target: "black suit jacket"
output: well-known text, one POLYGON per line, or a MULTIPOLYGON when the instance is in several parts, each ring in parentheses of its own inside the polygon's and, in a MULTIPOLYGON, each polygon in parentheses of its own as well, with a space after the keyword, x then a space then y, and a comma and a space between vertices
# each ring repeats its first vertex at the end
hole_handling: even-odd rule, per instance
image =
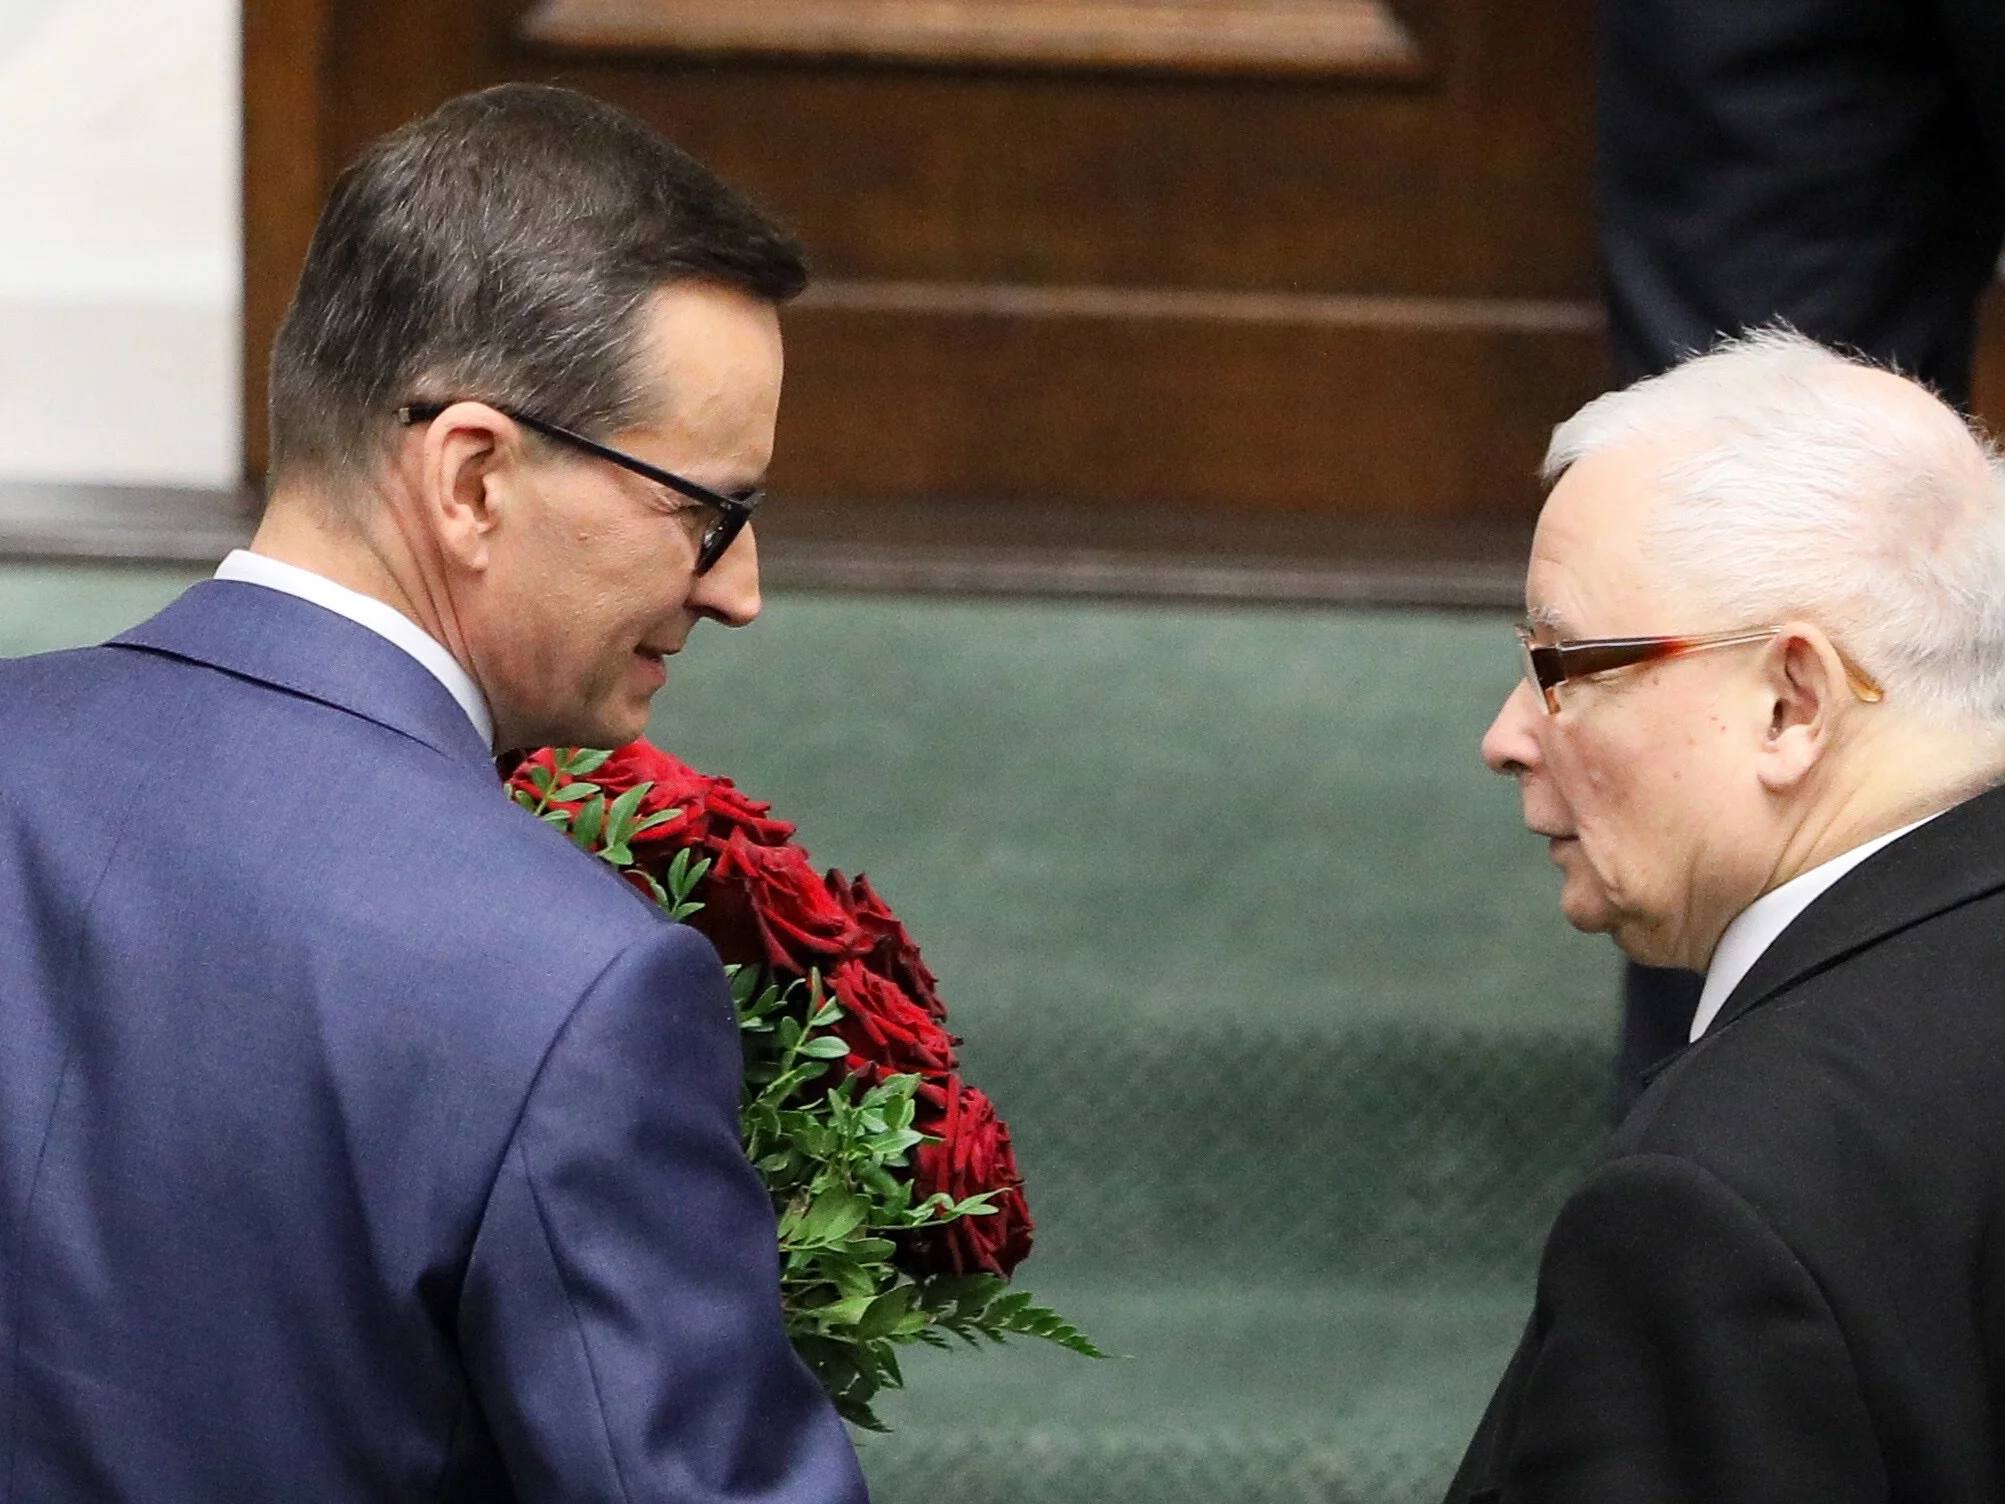
POLYGON ((1968 400, 1976 308, 2005 234, 2005 5, 1996 0, 1601 0, 1596 183, 1613 352, 1623 381, 1662 369, 1725 334, 1781 316, 1824 342, 1851 345, 1918 375, 1959 404, 1968 400))
POLYGON ((1448 1495, 1452 1501, 1569 1504, 1905 1501, 1971 1504, 2005 1499, 2005 918, 2005 790, 1992 790, 1953 809, 1866 860, 1807 909, 1754 965, 1710 1030, 1656 1078, 1596 1169, 1560 1213, 1544 1251, 1533 1318, 1448 1495))

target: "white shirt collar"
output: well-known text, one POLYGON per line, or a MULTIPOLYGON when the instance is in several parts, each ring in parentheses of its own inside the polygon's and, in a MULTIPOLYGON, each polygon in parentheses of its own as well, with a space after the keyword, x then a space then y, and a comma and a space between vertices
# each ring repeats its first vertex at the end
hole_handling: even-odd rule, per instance
POLYGON ((465 712, 486 746, 492 747, 494 736, 492 715, 478 686, 449 652, 415 623, 387 603, 352 590, 309 570, 242 549, 231 551, 218 569, 214 578, 257 585, 292 595, 335 613, 379 635, 407 653, 435 677, 465 712))
POLYGON ((1695 1043, 1713 1023, 1729 997, 1756 962, 1789 925, 1837 881, 1876 852, 1936 817, 1931 815, 1852 848, 1764 894, 1731 921, 1715 949, 1688 1037, 1695 1043))

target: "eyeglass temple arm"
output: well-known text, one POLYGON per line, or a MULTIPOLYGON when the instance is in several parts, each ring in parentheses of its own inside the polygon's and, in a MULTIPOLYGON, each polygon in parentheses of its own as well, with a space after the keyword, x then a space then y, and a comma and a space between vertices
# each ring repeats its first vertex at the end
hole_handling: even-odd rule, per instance
MULTIPOLYGON (((1621 639, 1578 644, 1532 645, 1531 655, 1542 671, 1550 663, 1558 674, 1539 673, 1541 689, 1550 689, 1563 681, 1702 651, 1757 642, 1777 635, 1778 628, 1695 638, 1655 638, 1621 639)), ((1884 688, 1841 650, 1837 651, 1851 690, 1863 703, 1878 703, 1884 699, 1884 688)))
MULTIPOLYGON (((733 514, 752 515, 757 504, 717 492, 604 445, 572 430, 504 407, 495 406, 495 410, 524 427, 624 468, 691 499, 733 514)), ((436 418, 445 410, 445 404, 421 403, 401 406, 397 411, 398 420, 406 426, 436 418)))

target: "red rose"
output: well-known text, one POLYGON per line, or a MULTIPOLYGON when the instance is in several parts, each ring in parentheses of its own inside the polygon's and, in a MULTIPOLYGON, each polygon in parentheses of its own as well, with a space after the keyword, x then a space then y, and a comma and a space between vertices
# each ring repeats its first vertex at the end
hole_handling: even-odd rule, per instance
POLYGON ((599 769, 587 776, 591 782, 598 784, 612 797, 642 783, 653 785, 646 802, 659 808, 674 807, 695 802, 712 780, 643 739, 613 751, 599 769))
POLYGON ((906 996, 894 983, 868 969, 861 961, 849 960, 835 967, 825 978, 844 1014, 833 1029, 851 1048, 844 1070, 869 1080, 892 1074, 946 1075, 956 1068, 955 1040, 930 1013, 906 996))
MULTIPOLYGON (((988 1212, 900 1236, 898 1259, 914 1275, 989 1273, 1006 1279, 1030 1252, 1034 1231, 1007 1129, 988 1098, 957 1075, 957 1039, 944 1028, 946 1012, 934 977, 906 929, 865 878, 817 872, 794 839, 795 826, 771 817, 769 805, 748 798, 728 779, 708 777, 643 740, 612 752, 599 768, 572 781, 593 783, 608 802, 645 783, 640 817, 675 811, 677 816, 632 841, 637 866, 660 879, 680 850, 710 859, 709 871, 693 895, 700 907, 688 922, 711 939, 726 963, 770 966, 781 985, 818 970, 844 1014, 833 1027, 849 1050, 841 1074, 871 1083, 892 1074, 918 1075, 914 1127, 928 1138, 913 1155, 912 1178, 918 1197, 988 1198, 988 1212)), ((502 765, 511 788, 538 797, 531 775, 554 777, 563 752, 546 749, 502 765)), ((640 872, 629 870, 626 878, 645 888, 640 872)))
MULTIPOLYGON (((680 811, 680 817, 648 831, 636 844, 639 848, 683 845, 702 835, 702 798, 710 780, 642 740, 613 752, 596 771, 566 781, 556 771, 560 753, 552 749, 538 750, 522 760, 510 777, 511 787, 541 798, 529 775, 540 768, 557 778, 558 785, 584 783, 596 786, 608 803, 641 783, 652 785, 636 811, 642 818, 671 809, 680 811)), ((582 809, 583 800, 567 806, 582 809)))
POLYGON ((737 789, 730 779, 720 777, 711 780, 703 796, 702 809, 720 841, 727 831, 737 831, 754 845, 777 846, 786 844, 794 838, 797 828, 791 823, 770 817, 770 804, 750 799, 737 789))
POLYGON ((769 817, 770 805, 749 799, 729 779, 701 774, 676 758, 643 740, 621 747, 591 779, 613 797, 640 783, 653 784, 640 806, 643 815, 673 808, 682 811, 681 818, 644 833, 633 845, 645 863, 666 851, 671 860, 676 848, 696 843, 712 851, 720 850, 735 829, 756 845, 782 845, 796 834, 793 824, 769 817))
POLYGON ((1031 1250, 1034 1227, 1022 1191, 1008 1129, 985 1094, 953 1075, 929 1086, 921 1092, 922 1111, 914 1126, 940 1142, 921 1145, 915 1155, 915 1188, 921 1198, 941 1192, 957 1200, 985 1191, 996 1192, 990 1214, 961 1218, 912 1238, 905 1252, 920 1273, 963 1274, 986 1272, 1007 1278, 1031 1250))
POLYGON ((908 931, 870 885, 862 874, 851 883, 838 870, 828 873, 829 887, 846 902, 870 941, 870 949, 865 960, 872 970, 896 984, 900 990, 937 1020, 945 1020, 947 1010, 937 991, 937 978, 925 964, 908 931))
POLYGON ((864 932, 845 907, 834 899, 800 847, 754 845, 742 831, 733 831, 720 849, 710 873, 696 895, 705 906, 689 922, 711 939, 726 962, 768 964, 788 974, 802 976, 816 968, 827 969, 861 954, 866 942, 864 932))
POLYGON ((588 777, 600 786, 609 802, 642 783, 650 785, 636 812, 642 818, 670 810, 679 811, 678 817, 646 832, 631 844, 644 865, 649 854, 669 847, 671 856, 675 848, 701 841, 704 835, 703 800, 711 780, 643 740, 616 750, 602 767, 588 777))
POLYGON ((519 789, 535 797, 539 795, 529 775, 540 767, 555 776, 558 754, 552 749, 540 749, 532 752, 508 754, 497 760, 497 767, 511 791, 519 789))

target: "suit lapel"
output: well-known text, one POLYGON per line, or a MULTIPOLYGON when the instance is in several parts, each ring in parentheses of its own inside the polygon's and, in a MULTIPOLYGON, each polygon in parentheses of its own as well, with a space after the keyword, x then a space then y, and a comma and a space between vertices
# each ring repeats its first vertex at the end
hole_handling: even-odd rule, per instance
POLYGON ((211 580, 193 586, 158 615, 112 641, 112 646, 162 654, 202 664, 346 711, 404 735, 452 759, 493 772, 491 754, 451 693, 422 665, 391 641, 335 612, 286 593, 243 582, 211 580))
POLYGON ((2005 886, 2005 786, 1976 795, 1876 853, 1835 883, 1779 935, 1729 996, 1713 1029, 1721 1028, 1793 986, 1904 929, 2005 886))

